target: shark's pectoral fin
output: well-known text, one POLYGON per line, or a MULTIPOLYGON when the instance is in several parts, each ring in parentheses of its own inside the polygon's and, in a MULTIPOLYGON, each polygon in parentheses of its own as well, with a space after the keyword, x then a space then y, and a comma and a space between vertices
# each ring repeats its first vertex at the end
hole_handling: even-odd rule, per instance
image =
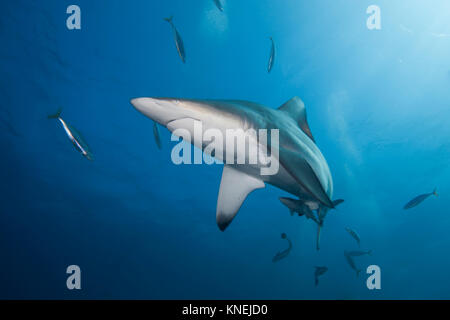
POLYGON ((292 151, 286 149, 280 150, 280 154, 285 155, 280 160, 280 162, 283 166, 300 185, 312 196, 326 206, 330 208, 334 208, 334 204, 329 197, 316 174, 312 168, 304 158, 298 154, 292 151))
POLYGON ((224 167, 217 204, 216 218, 219 229, 223 231, 226 229, 233 219, 249 193, 256 189, 264 188, 265 186, 263 181, 239 171, 234 167, 226 164, 224 167))
POLYGON ((316 142, 311 132, 309 125, 307 121, 306 110, 305 106, 302 100, 298 97, 294 97, 281 106, 278 110, 288 113, 298 124, 304 133, 314 142, 316 142))

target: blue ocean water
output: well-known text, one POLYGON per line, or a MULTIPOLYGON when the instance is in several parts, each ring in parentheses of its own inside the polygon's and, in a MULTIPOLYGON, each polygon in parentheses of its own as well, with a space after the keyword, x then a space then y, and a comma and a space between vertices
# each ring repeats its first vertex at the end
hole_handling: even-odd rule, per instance
POLYGON ((243 299, 450 299, 450 259, 447 254, 450 244, 448 207, 450 138, 450 30, 448 1, 325 1, 222 0, 225 12, 219 12, 212 0, 128 1, 31 1, 1 1, 0 38, 0 146, 2 151, 0 233, 0 298, 243 299), (249 100, 276 108, 294 96, 300 96, 306 105, 310 127, 333 175, 335 196, 346 201, 328 214, 322 234, 321 251, 315 249, 316 225, 303 217, 291 216, 277 198, 288 194, 271 186, 251 194, 226 232, 219 231, 214 217, 222 169, 220 165, 174 165, 169 154, 174 144, 167 129, 161 129, 163 149, 159 151, 153 139, 152 122, 134 110, 129 101, 140 96, 158 96, 249 100), (62 117, 81 132, 92 149, 95 161, 88 161, 75 151, 58 122, 46 118, 62 106, 62 117), (361 237, 361 249, 372 249, 374 254, 356 259, 362 272, 358 278, 345 260, 343 251, 358 249, 344 227, 355 229, 361 237), (176 50, 171 28, 162 18, 172 16, 186 48, 186 64, 182 63, 176 50), (75 264, 82 269, 82 290, 66 289, 66 267, 75 264), (365 267, 377 264, 381 269, 381 290, 367 290, 365 267), (81 8, 81 30, 66 29, 66 8, 73 3, 81 8), (382 30, 367 30, 367 6, 374 4, 380 6, 382 30), (435 186, 440 194, 405 212, 402 205, 418 194, 431 192, 435 186), (289 256, 275 264, 271 258, 288 244, 279 236, 285 232, 294 244, 289 256), (276 43, 276 59, 272 72, 267 74, 271 35, 276 43), (314 266, 328 266, 317 288, 314 284, 314 266))

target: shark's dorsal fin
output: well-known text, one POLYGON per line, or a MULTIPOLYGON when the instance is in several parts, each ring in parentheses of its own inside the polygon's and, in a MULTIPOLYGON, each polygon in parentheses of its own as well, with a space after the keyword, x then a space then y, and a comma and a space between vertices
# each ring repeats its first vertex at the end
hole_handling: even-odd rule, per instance
POLYGON ((306 110, 305 106, 303 102, 300 98, 296 96, 291 99, 281 106, 279 110, 287 113, 297 122, 299 126, 306 135, 314 142, 316 142, 312 134, 309 126, 307 120, 306 110))
POLYGON ((239 171, 234 167, 226 164, 224 167, 217 204, 216 219, 219 229, 223 231, 226 229, 233 219, 249 193, 256 189, 264 188, 265 186, 263 181, 239 171))

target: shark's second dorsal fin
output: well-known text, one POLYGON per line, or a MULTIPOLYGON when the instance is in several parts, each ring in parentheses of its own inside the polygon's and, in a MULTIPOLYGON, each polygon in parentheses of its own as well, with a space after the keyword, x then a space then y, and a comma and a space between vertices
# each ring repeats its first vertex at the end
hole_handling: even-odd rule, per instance
POLYGON ((223 231, 226 229, 233 219, 249 193, 256 189, 264 188, 265 186, 263 181, 239 171, 231 165, 225 165, 224 167, 217 204, 216 220, 219 228, 223 231))
POLYGON ((285 112, 291 116, 298 124, 304 133, 314 142, 316 142, 312 134, 309 126, 307 121, 306 110, 305 106, 303 102, 300 98, 296 96, 291 99, 281 106, 278 110, 285 112))

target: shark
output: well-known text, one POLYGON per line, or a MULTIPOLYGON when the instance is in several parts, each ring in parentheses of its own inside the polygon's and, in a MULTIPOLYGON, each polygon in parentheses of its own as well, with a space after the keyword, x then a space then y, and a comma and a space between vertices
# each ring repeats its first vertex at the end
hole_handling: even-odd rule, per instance
MULTIPOLYGON (((316 143, 308 123, 305 105, 299 97, 294 97, 276 109, 253 102, 240 100, 210 100, 148 97, 140 97, 129 100, 133 107, 142 114, 163 126, 176 135, 178 129, 183 129, 190 133, 190 138, 180 137, 202 150, 207 146, 204 140, 195 137, 195 123, 201 123, 203 128, 218 130, 226 137, 226 130, 238 130, 245 136, 251 130, 278 130, 278 144, 272 139, 247 139, 256 148, 268 149, 275 146, 277 152, 271 152, 272 160, 278 163, 278 170, 273 174, 262 174, 261 166, 268 165, 262 162, 237 164, 229 161, 228 153, 236 151, 226 147, 229 144, 218 145, 212 157, 223 161, 224 166, 220 184, 216 210, 216 221, 220 230, 224 231, 232 222, 248 195, 255 190, 264 188, 267 183, 302 199, 307 199, 309 205, 321 209, 324 213, 335 206, 332 200, 333 194, 333 179, 327 162, 316 143)), ((248 160, 248 153, 244 157, 248 160)))

